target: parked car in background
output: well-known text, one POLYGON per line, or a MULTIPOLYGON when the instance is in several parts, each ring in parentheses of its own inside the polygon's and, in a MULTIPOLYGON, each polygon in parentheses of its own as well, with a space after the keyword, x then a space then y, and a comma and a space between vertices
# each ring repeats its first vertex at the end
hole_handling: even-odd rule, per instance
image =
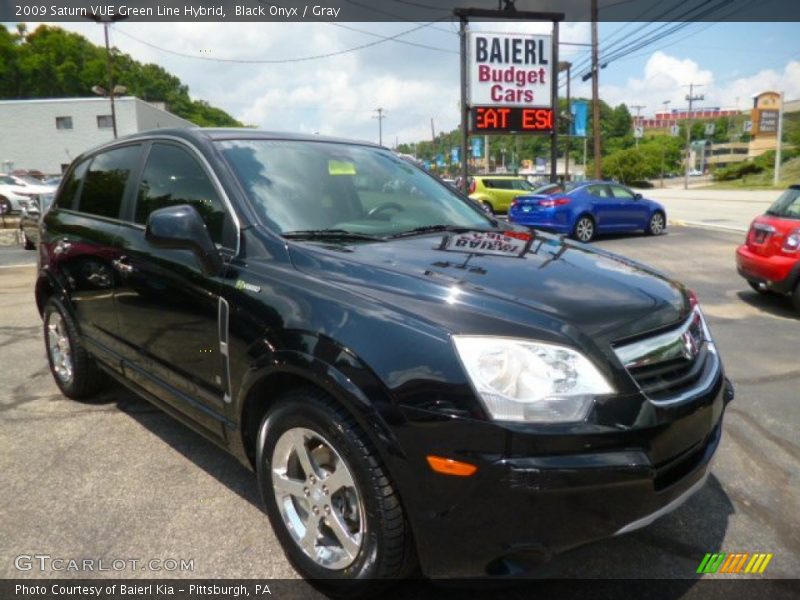
POLYGON ((20 214, 19 230, 20 230, 19 236, 20 242, 24 249, 30 250, 35 249, 39 242, 40 236, 39 227, 42 216, 46 213, 52 203, 54 198, 54 194, 41 194, 34 199, 26 201, 23 205, 20 214))
POLYGON ((487 175, 476 175, 469 178, 469 197, 478 202, 491 214, 498 213, 506 213, 509 209, 513 200, 520 195, 532 193, 535 189, 526 178, 517 176, 487 175))
POLYGON ((588 181, 567 185, 565 191, 546 194, 523 195, 515 199, 509 212, 509 222, 569 235, 582 242, 589 242, 599 233, 616 233, 642 230, 649 235, 661 235, 666 229, 666 210, 660 203, 650 200, 620 184, 606 181, 588 181))
POLYGON ((21 176, 6 174, 0 174, 0 204, 4 204, 7 208, 6 213, 15 212, 19 212, 27 202, 35 200, 39 195, 46 194, 53 194, 58 186, 46 185, 42 182, 28 176, 21 176))
POLYGON ((736 256, 738 271, 755 291, 762 293, 788 294, 792 296, 794 305, 800 312, 800 184, 789 186, 764 214, 754 219, 747 235, 746 242, 737 249, 736 256))

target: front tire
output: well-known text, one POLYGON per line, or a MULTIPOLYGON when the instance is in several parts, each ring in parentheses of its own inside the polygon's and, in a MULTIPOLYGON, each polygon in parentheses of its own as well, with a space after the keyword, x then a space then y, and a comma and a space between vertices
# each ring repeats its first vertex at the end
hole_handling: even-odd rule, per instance
POLYGON ((798 282, 792 294, 792 299, 795 309, 800 313, 800 282, 798 282))
POLYGON ((257 441, 257 471, 259 488, 273 528, 288 558, 298 572, 325 593, 346 597, 364 596, 393 579, 404 578, 416 565, 410 530, 397 494, 368 439, 349 414, 324 392, 313 388, 303 388, 285 393, 262 420, 257 441))
POLYGON ((659 212, 655 212, 650 218, 645 234, 654 236, 661 235, 665 232, 666 226, 665 217, 663 213, 659 212))
POLYGON ((76 326, 70 314, 59 300, 54 297, 48 300, 43 311, 44 336, 49 365, 56 384, 64 395, 72 399, 83 399, 96 394, 103 386, 103 377, 94 360, 83 346, 76 326))
POLYGON ((572 237, 580 242, 587 243, 593 239, 595 235, 595 225, 594 221, 590 216, 584 215, 578 219, 573 230, 572 237))

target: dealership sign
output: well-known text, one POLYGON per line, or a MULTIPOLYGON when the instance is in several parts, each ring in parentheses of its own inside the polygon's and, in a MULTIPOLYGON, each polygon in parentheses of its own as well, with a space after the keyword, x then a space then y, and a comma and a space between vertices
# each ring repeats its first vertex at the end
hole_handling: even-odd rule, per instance
POLYGON ((471 128, 475 132, 496 133, 516 131, 539 132, 548 132, 552 130, 552 41, 550 35, 508 34, 485 33, 472 31, 468 39, 468 104, 470 108, 471 128))

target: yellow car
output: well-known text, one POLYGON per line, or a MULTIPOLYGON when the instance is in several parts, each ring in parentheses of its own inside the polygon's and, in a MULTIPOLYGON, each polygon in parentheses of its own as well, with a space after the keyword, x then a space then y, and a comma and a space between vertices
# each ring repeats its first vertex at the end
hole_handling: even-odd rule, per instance
POLYGON ((525 178, 518 176, 490 175, 477 175, 470 178, 469 197, 478 202, 490 213, 507 213, 512 202, 518 196, 531 193, 535 188, 525 178))

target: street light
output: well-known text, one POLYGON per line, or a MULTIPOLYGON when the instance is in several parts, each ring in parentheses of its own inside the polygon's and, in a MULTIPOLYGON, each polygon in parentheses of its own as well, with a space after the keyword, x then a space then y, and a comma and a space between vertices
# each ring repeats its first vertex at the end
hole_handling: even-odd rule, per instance
MULTIPOLYGON (((110 50, 109 35, 109 26, 115 22, 127 18, 127 16, 116 14, 110 17, 106 16, 102 17, 98 15, 89 14, 85 17, 99 23, 103 24, 107 63, 107 85, 108 95, 110 99, 113 134, 114 138, 117 139, 117 128, 114 96, 124 94, 127 90, 122 86, 115 86, 113 82, 113 77, 112 58, 110 50), (117 94, 118 89, 125 90, 117 94)), ((94 86, 91 91, 96 94, 105 96, 105 93, 97 93, 104 88, 98 86, 94 86)))
POLYGON ((127 87, 122 85, 115 85, 110 94, 103 86, 96 85, 91 88, 92 93, 99 96, 104 97, 108 96, 110 98, 113 133, 115 140, 117 137, 116 115, 114 98, 121 96, 127 93, 127 87))

